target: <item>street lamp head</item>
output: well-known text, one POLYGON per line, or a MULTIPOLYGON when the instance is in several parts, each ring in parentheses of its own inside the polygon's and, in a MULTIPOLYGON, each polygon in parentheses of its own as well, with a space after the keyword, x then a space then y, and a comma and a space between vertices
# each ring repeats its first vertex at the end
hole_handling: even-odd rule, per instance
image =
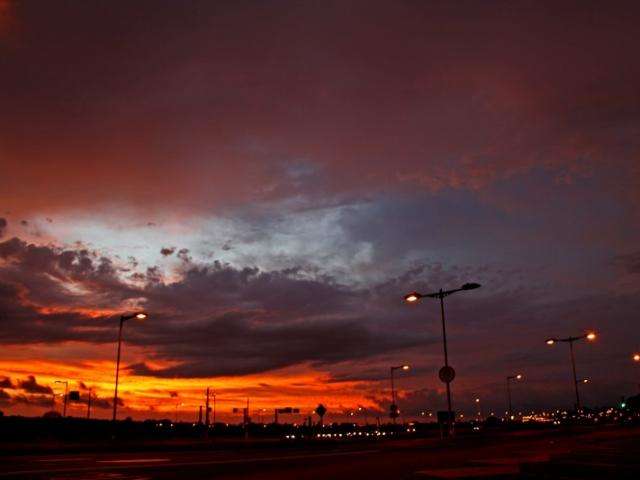
POLYGON ((410 369, 410 366, 408 365, 403 365, 402 368, 402 370, 406 370, 405 371, 410 369))
POLYGON ((587 340, 592 341, 596 339, 596 333, 594 332, 589 332, 588 334, 587 332, 586 338, 587 340))
POLYGON ((477 283, 466 283, 460 288, 463 290, 469 290, 476 289, 481 287, 481 285, 477 283))
POLYGON ((632 357, 635 362, 640 362, 640 354, 637 353, 632 356, 634 357, 632 357))
POLYGON ((580 381, 585 384, 590 382, 591 381, 587 378, 585 378, 580 381))
POLYGON ((518 380, 521 380, 523 377, 523 375, 521 374, 517 374, 515 378, 518 380))
POLYGON ((476 403, 479 403, 480 401, 479 397, 478 399, 477 397, 475 400, 476 403))
POLYGON ((134 318, 139 320, 143 320, 147 318, 148 314, 147 313, 142 311, 138 311, 130 314, 124 314, 121 316, 121 320, 124 321, 129 320, 134 318))
POLYGON ((416 292, 412 292, 404 296, 404 300, 409 303, 416 303, 422 296, 422 295, 416 292))
POLYGON ((549 338, 551 339, 547 339, 546 342, 547 345, 554 345, 555 341, 555 339, 549 338))

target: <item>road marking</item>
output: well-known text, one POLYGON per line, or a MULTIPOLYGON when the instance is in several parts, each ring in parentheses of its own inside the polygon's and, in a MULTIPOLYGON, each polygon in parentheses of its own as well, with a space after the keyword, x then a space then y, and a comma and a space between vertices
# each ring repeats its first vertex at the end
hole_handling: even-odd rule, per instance
POLYGON ((127 459, 105 460, 97 460, 96 463, 111 463, 115 464, 122 463, 120 464, 131 463, 146 463, 163 462, 167 462, 171 460, 168 458, 142 458, 140 459, 127 459))
MULTIPOLYGON (((343 452, 292 455, 268 457, 242 458, 225 460, 217 460, 186 462, 179 462, 162 464, 156 466, 169 467, 177 467, 198 466, 228 464, 235 464, 256 463, 270 461, 285 460, 308 459, 339 456, 358 455, 381 452, 378 448, 369 450, 359 450, 343 452)), ((33 475, 46 473, 50 474, 55 473, 66 473, 85 472, 105 470, 114 470, 143 469, 151 466, 139 463, 126 465, 118 464, 104 465, 92 467, 77 467, 57 469, 37 470, 27 470, 7 472, 0 472, 0 477, 20 475, 33 475)))
POLYGON ((499 465, 501 466, 481 467, 470 467, 448 468, 423 470, 414 472, 419 475, 425 475, 432 478, 447 479, 452 479, 471 478, 476 477, 481 478, 485 478, 497 476, 512 475, 519 473, 519 467, 508 465, 499 465))
POLYGON ((71 457, 69 458, 59 458, 41 459, 37 459, 34 461, 41 462, 60 462, 77 461, 86 460, 92 458, 90 457, 71 457))

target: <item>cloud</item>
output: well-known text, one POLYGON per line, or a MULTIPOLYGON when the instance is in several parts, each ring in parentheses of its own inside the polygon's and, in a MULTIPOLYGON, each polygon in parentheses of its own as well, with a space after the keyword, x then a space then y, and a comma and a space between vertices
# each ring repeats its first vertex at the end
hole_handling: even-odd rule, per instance
POLYGON ((174 247, 163 247, 160 251, 160 253, 164 256, 169 256, 173 254, 175 252, 176 248, 174 247))
POLYGON ((1 388, 0 389, 0 405, 6 405, 10 403, 11 397, 10 395, 1 388))
POLYGON ((537 9, 515 8, 507 18, 494 9, 419 2, 359 2, 346 11, 339 1, 321 6, 290 2, 290 16, 265 18, 266 6, 203 5, 197 12, 144 4, 138 7, 149 23, 143 35, 124 5, 111 8, 112 23, 102 21, 103 11, 90 2, 79 8, 20 6, 21 33, 31 39, 5 57, 7 73, 0 79, 5 120, 0 123, 6 178, 12 178, 3 201, 18 212, 111 204, 115 198, 129 206, 185 212, 202 211, 278 199, 331 202, 335 197, 364 197, 385 190, 423 189, 434 192, 449 188, 477 191, 540 166, 549 169, 548 182, 569 183, 592 173, 594 167, 608 168, 617 182, 603 179, 601 186, 635 198, 638 104, 636 91, 640 70, 618 46, 627 41, 631 50, 639 44, 633 36, 637 7, 604 6, 596 11, 603 21, 594 37, 592 21, 595 8, 570 2, 537 9), (126 53, 111 43, 111 24, 119 24, 126 53), (66 81, 70 66, 87 65, 71 86, 66 81), (91 176, 102 182, 87 182, 87 157, 95 159, 91 176), (45 79, 31 75, 35 64, 50 73, 45 79), (49 126, 56 125, 61 135, 50 135, 49 126), (174 48, 184 55, 166 54, 174 48), (335 35, 336 29, 353 35, 335 35), (197 32, 187 26, 201 24, 197 32))
POLYGON ((45 407, 52 408, 55 404, 52 395, 33 395, 17 394, 19 395, 12 396, 10 400, 11 404, 16 405, 27 405, 39 407, 45 407))
POLYGON ((12 389, 15 387, 14 386, 9 377, 0 377, 0 388, 7 388, 12 389))
POLYGON ((34 375, 29 375, 26 380, 19 380, 18 385, 20 389, 28 393, 35 394, 46 394, 53 395, 53 390, 48 386, 38 384, 36 379, 34 375))
POLYGON ((2 217, 0 217, 0 238, 2 238, 4 234, 4 232, 8 224, 6 219, 2 217))
POLYGON ((640 251, 622 255, 618 255, 614 257, 614 264, 621 267, 626 270, 627 273, 634 274, 640 274, 640 251))

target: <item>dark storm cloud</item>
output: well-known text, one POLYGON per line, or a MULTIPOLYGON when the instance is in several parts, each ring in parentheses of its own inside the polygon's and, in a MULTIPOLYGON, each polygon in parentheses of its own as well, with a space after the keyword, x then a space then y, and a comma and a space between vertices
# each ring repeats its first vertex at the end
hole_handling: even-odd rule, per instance
POLYGON ((264 199, 311 197, 311 201, 331 202, 334 196, 362 197, 381 190, 457 188, 477 192, 496 182, 542 167, 549 170, 545 182, 570 183, 600 167, 610 171, 598 188, 638 200, 636 154, 638 143, 640 66, 627 54, 637 49, 638 4, 626 2, 555 1, 531 2, 402 2, 374 1, 279 2, 277 7, 265 2, 191 2, 178 6, 168 1, 138 1, 133 9, 127 2, 114 2, 107 11, 99 2, 11 2, 11 23, 19 26, 0 44, 4 68, 0 83, 0 100, 4 113, 0 123, 8 191, 2 199, 16 209, 28 211, 109 203, 115 198, 132 205, 195 211, 264 199))
POLYGON ((55 403, 51 395, 32 395, 18 394, 11 397, 10 402, 15 405, 19 404, 40 407, 49 407, 51 408, 55 406, 55 403))
MULTIPOLYGON (((399 393, 398 398, 398 405, 402 415, 420 417, 422 412, 434 412, 441 409, 442 402, 442 398, 439 392, 432 388, 424 388, 416 390, 410 390, 399 393)), ((379 411, 384 412, 389 412, 391 403, 389 398, 374 397, 368 397, 376 404, 379 411)))
POLYGON ((4 405, 8 404, 11 398, 11 396, 6 392, 2 389, 0 387, 0 405, 4 405))
POLYGON ((0 259, 5 263, 0 269, 0 304, 7 303, 0 311, 0 315, 8 310, 24 314, 24 308, 17 303, 13 297, 19 296, 21 287, 28 290, 31 301, 39 305, 50 307, 60 305, 70 308, 77 301, 79 305, 85 306, 89 298, 85 295, 72 295, 64 285, 76 282, 90 288, 91 308, 98 308, 116 305, 125 299, 135 295, 136 289, 121 282, 111 259, 85 249, 65 249, 49 246, 30 244, 15 237, 0 243, 0 259))
MULTIPOLYGON (((89 317, 73 311, 74 307, 110 307, 130 298, 144 298, 144 308, 153 313, 153 323, 143 323, 127 330, 127 340, 132 343, 150 347, 155 358, 178 360, 180 365, 166 370, 150 372, 146 365, 133 365, 134 372, 170 376, 180 375, 197 376, 253 373, 308 362, 320 365, 375 355, 428 342, 428 337, 400 331, 391 334, 383 328, 383 312, 362 307, 368 292, 338 284, 327 277, 312 278, 313 273, 301 268, 290 268, 279 271, 262 271, 257 268, 236 268, 216 261, 210 264, 188 266, 180 281, 165 284, 159 271, 147 276, 143 286, 135 289, 119 280, 112 261, 95 253, 36 246, 15 238, 0 244, 0 257, 7 262, 0 268, 0 313, 13 321, 0 323, 0 340, 6 343, 79 341, 113 342, 117 320, 106 316, 89 317), (64 287, 65 281, 82 286, 90 292, 80 297, 70 295, 64 287), (60 311, 51 313, 37 311, 31 302, 49 307, 55 304, 60 311)), ((37 389, 35 378, 22 384, 37 389)))
POLYGON ((0 388, 7 388, 11 389, 15 387, 14 386, 9 377, 0 377, 0 388))
POLYGON ((175 252, 176 248, 174 247, 165 247, 161 249, 160 252, 163 256, 169 256, 173 254, 175 252))
POLYGON ((53 394, 53 390, 49 386, 38 384, 36 379, 33 375, 29 375, 26 380, 18 380, 18 388, 28 393, 37 394, 53 394))
POLYGON ((623 268, 629 273, 634 274, 640 274, 640 251, 627 254, 615 256, 614 259, 614 264, 623 268))

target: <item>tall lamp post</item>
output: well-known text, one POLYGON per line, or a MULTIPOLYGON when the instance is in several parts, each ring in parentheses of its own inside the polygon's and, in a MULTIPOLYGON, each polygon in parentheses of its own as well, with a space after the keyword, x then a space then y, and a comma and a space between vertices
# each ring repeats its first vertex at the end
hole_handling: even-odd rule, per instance
POLYGON ((573 342, 585 339, 588 341, 594 341, 597 335, 593 332, 589 332, 582 335, 563 338, 555 338, 553 337, 546 340, 546 345, 552 346, 558 342, 563 342, 569 344, 574 386, 576 399, 576 410, 580 410, 581 408, 580 398, 578 386, 578 381, 576 372, 575 359, 573 347, 573 342))
POLYGON ((147 318, 147 314, 143 312, 137 312, 130 314, 124 314, 120 317, 118 338, 117 349, 116 372, 115 381, 115 387, 113 405, 113 412, 112 419, 115 423, 117 414, 118 386, 119 376, 119 372, 121 353, 122 333, 124 322, 131 319, 135 318, 139 320, 143 320, 147 318))
POLYGON ((61 416, 66 417, 67 404, 68 390, 68 381, 64 381, 56 380, 55 383, 64 384, 65 386, 65 390, 63 404, 63 412, 61 416))
POLYGON ((399 411, 397 404, 395 389, 394 380, 394 372, 397 370, 401 370, 406 371, 410 369, 410 365, 402 365, 398 366, 391 366, 390 369, 391 396, 391 402, 390 413, 394 423, 396 423, 396 419, 398 415, 399 411))
POLYGON ((446 384, 447 404, 447 410, 448 414, 447 422, 449 435, 453 434, 453 430, 455 421, 453 417, 450 384, 453 380, 455 376, 455 372, 453 368, 449 366, 446 333, 445 319, 444 300, 445 297, 460 291, 478 289, 481 285, 477 283, 466 283, 459 288, 445 291, 441 289, 437 292, 423 294, 415 292, 405 295, 404 300, 409 303, 416 303, 423 298, 437 298, 440 300, 444 357, 445 366, 440 371, 440 379, 446 384))
POLYGON ((510 384, 512 380, 520 380, 524 377, 523 376, 522 374, 518 374, 514 375, 511 375, 506 377, 506 382, 508 401, 508 420, 512 420, 513 415, 512 414, 512 404, 511 389, 510 384))

